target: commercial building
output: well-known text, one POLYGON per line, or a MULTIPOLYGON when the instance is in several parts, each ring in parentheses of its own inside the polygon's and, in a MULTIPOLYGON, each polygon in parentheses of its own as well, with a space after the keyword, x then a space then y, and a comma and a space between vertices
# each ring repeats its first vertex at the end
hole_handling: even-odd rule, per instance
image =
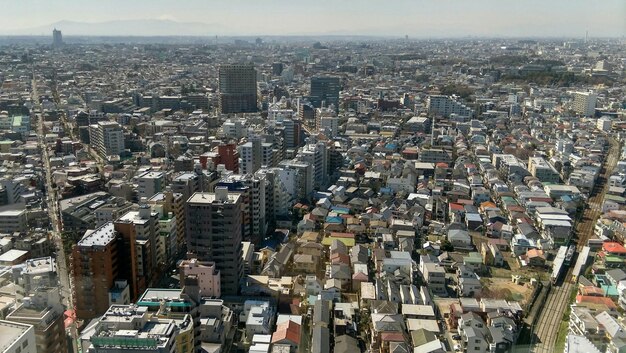
POLYGON ((214 262, 221 275, 221 294, 237 294, 239 290, 239 284, 243 274, 242 246, 241 241, 242 213, 242 198, 240 194, 230 193, 226 187, 217 187, 214 193, 194 193, 187 202, 186 213, 186 224, 187 250, 195 256, 199 261, 210 261, 214 262))
POLYGON ((176 319, 160 317, 149 311, 146 306, 126 305, 112 305, 104 315, 85 329, 79 338, 82 351, 88 353, 135 352, 176 353, 190 353, 194 351, 194 325, 190 315, 182 315, 176 319))
POLYGON ((256 71, 253 65, 249 64, 229 64, 219 66, 219 109, 222 114, 256 112, 257 110, 257 96, 256 71))
POLYGON ((35 332, 34 327, 31 325, 2 320, 0 320, 0 352, 5 353, 38 353, 36 345, 35 332))
POLYGON ((68 351, 65 330, 63 308, 58 287, 40 287, 35 290, 33 295, 24 298, 21 303, 14 311, 7 315, 6 320, 23 324, 32 325, 34 329, 36 348, 36 352, 57 353, 64 353, 68 351))
POLYGON ((0 210, 0 233, 10 234, 16 232, 26 232, 28 228, 27 225, 27 211, 24 209, 6 209, 6 207, 14 208, 11 206, 5 206, 5 210, 0 210))

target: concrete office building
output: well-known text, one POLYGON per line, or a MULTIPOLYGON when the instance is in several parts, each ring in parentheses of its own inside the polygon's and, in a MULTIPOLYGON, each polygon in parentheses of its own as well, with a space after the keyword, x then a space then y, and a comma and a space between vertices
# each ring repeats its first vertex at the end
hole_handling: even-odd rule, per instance
POLYGON ((595 110, 597 99, 597 95, 591 92, 574 92, 573 97, 572 110, 579 114, 586 116, 592 116, 595 114, 595 110))
POLYGON ((230 193, 226 187, 217 187, 214 193, 194 193, 187 202, 186 211, 186 221, 187 251, 200 261, 210 261, 214 262, 221 275, 221 295, 230 295, 237 294, 239 290, 239 285, 243 275, 243 268, 241 236, 242 218, 242 196, 237 193, 230 193))
POLYGON ((219 66, 219 109, 222 114, 256 112, 257 110, 257 94, 256 71, 253 65, 249 64, 228 64, 219 66))
POLYGON ((118 156, 123 152, 125 147, 124 142, 123 129, 119 123, 108 121, 100 121, 96 124, 89 125, 89 130, 90 144, 102 158, 107 158, 107 156, 118 156))
POLYGON ((27 221, 27 211, 24 209, 18 209, 24 206, 13 208, 13 206, 6 206, 7 209, 0 211, 0 233, 9 234, 16 232, 25 232, 28 230, 27 221))
POLYGON ((0 353, 38 353, 36 344, 35 331, 32 325, 2 320, 0 320, 0 353))
POLYGON ((58 288, 54 287, 40 287, 35 290, 33 295, 24 298, 21 303, 14 311, 7 315, 6 320, 24 324, 32 325, 34 329, 36 348, 36 352, 57 353, 64 353, 68 351, 64 321, 64 312, 58 288))

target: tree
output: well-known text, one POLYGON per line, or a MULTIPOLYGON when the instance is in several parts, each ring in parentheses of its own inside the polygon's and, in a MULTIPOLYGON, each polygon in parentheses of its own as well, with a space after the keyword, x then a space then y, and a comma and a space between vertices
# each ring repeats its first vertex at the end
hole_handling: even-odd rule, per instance
POLYGON ((454 248, 452 244, 447 240, 445 239, 441 241, 441 245, 440 248, 442 251, 446 251, 449 252, 454 251, 454 248))

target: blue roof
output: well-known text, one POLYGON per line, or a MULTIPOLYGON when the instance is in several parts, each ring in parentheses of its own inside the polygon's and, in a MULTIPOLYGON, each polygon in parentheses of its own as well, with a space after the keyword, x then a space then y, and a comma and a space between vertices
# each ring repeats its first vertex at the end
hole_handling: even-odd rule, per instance
POLYGON ((392 194, 393 192, 394 191, 390 188, 386 187, 381 187, 379 191, 380 194, 392 194))
POLYGON ((326 220, 327 223, 332 223, 341 224, 343 223, 343 219, 340 217, 327 217, 326 220))
POLYGON ((332 209, 330 210, 337 212, 337 213, 341 213, 348 214, 350 211, 350 209, 348 208, 336 206, 334 206, 330 208, 332 209))
POLYGON ((482 221, 482 217, 477 213, 466 213, 465 217, 466 217, 467 220, 472 221, 482 221))
POLYGON ((266 247, 271 249, 276 250, 280 242, 278 240, 271 238, 264 240, 260 245, 260 249, 262 249, 266 247))

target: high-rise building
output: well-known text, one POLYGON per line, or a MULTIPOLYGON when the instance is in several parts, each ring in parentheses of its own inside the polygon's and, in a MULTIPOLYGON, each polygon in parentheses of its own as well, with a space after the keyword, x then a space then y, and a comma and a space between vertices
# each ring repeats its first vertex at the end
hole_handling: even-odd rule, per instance
POLYGON ((266 233, 267 225, 265 194, 265 179, 257 177, 251 174, 243 175, 229 175, 221 179, 216 186, 228 187, 229 192, 241 193, 242 197, 243 217, 242 226, 242 236, 244 240, 250 241, 256 245, 260 243, 266 233))
POLYGON ((311 78, 310 91, 310 99, 313 106, 319 108, 323 106, 327 107, 333 104, 336 110, 339 106, 339 93, 341 89, 340 78, 335 76, 317 76, 311 78))
POLYGON ((593 116, 595 113, 596 104, 597 100, 597 95, 591 92, 575 92, 573 95, 573 100, 572 109, 577 113, 586 116, 593 116))
POLYGON ((62 46, 63 44, 62 33, 61 31, 54 28, 53 31, 53 47, 57 48, 62 46))
POLYGON ((96 229, 87 231, 81 240, 74 246, 72 251, 70 268, 73 281, 72 291, 76 316, 80 319, 93 319, 105 313, 109 306, 109 289, 113 286, 118 274, 118 257, 117 234, 111 221, 96 229))
POLYGON ((120 266, 119 271, 120 277, 129 280, 131 300, 136 301, 141 293, 142 293, 157 280, 161 270, 163 270, 165 263, 165 259, 158 260, 159 249, 166 246, 159 243, 158 231, 159 233, 158 213, 152 211, 149 205, 143 203, 137 211, 130 211, 114 222, 114 229, 119 235, 120 246, 119 247, 119 258, 124 260, 124 266, 120 266))
POLYGON ((225 114, 232 113, 244 113, 257 111, 257 97, 256 70, 252 64, 228 64, 219 66, 219 104, 220 112, 225 114))
POLYGON ((123 130, 120 124, 116 122, 106 121, 100 121, 96 124, 89 125, 90 144, 102 158, 107 158, 107 156, 119 156, 125 149, 123 130))
POLYGON ((273 166, 274 162, 274 147, 272 143, 267 142, 263 142, 263 137, 258 135, 250 136, 249 141, 240 146, 239 170, 241 174, 252 174, 263 166, 273 166))
POLYGON ((194 193, 187 202, 186 209, 186 221, 187 251, 200 261, 210 261, 214 262, 221 275, 221 295, 228 295, 237 294, 243 274, 243 268, 241 236, 242 218, 242 196, 237 193, 230 193, 226 187, 217 187, 214 193, 194 193))
POLYGON ((291 203, 309 199, 313 190, 313 168, 311 164, 294 159, 295 160, 284 160, 277 165, 280 169, 278 175, 282 183, 291 197, 291 203))
POLYGON ((275 76, 279 76, 282 74, 283 70, 283 63, 279 62, 275 62, 273 63, 272 64, 272 75, 275 76))
POLYGON ((310 165, 313 167, 313 186, 318 189, 325 189, 328 176, 328 156, 326 144, 322 142, 308 144, 301 148, 296 157, 297 159, 310 165))
POLYGON ((170 261, 177 259, 184 249, 185 239, 185 211, 184 204, 187 199, 184 199, 182 194, 167 190, 164 192, 156 194, 146 202, 152 207, 153 211, 157 210, 164 216, 159 219, 161 236, 170 227, 167 223, 173 219, 175 223, 175 249, 172 249, 167 256, 170 261))
POLYGON ((64 321, 63 308, 58 288, 54 287, 40 287, 35 290, 33 294, 23 299, 21 304, 5 318, 10 321, 34 326, 35 340, 37 348, 35 352, 58 353, 64 353, 68 351, 64 321))

